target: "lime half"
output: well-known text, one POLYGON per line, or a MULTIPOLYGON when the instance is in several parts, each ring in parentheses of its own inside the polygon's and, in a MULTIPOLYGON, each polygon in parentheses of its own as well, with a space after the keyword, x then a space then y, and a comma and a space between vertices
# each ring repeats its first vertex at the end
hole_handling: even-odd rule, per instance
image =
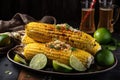
POLYGON ((36 54, 31 60, 29 66, 34 69, 38 69, 36 70, 42 69, 46 66, 47 62, 47 58, 46 55, 42 54, 36 54))
POLYGON ((70 58, 70 66, 74 68, 73 69, 77 70, 78 71, 85 71, 87 69, 78 58, 73 55, 71 55, 70 58))
POLYGON ((69 66, 65 64, 59 62, 55 60, 54 59, 52 63, 54 70, 62 72, 71 72, 72 70, 73 69, 69 66))

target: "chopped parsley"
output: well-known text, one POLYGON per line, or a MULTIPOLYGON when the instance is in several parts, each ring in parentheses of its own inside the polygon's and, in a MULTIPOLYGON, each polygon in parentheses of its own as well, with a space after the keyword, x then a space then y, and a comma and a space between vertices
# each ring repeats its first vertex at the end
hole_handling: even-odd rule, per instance
POLYGON ((49 45, 50 48, 54 48, 54 45, 50 44, 52 45, 49 45))
POLYGON ((70 26, 69 24, 65 23, 66 27, 65 25, 66 30, 69 30, 70 26))
POLYGON ((57 25, 56 24, 56 29, 59 30, 61 29, 61 27, 57 25))
POLYGON ((70 48, 71 51, 75 51, 77 49, 73 47, 70 48))

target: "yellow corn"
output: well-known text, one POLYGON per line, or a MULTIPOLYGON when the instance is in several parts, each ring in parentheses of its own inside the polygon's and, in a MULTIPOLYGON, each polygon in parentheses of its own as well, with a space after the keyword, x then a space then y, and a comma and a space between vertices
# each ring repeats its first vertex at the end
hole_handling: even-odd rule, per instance
POLYGON ((89 67, 94 59, 92 55, 89 53, 83 50, 77 49, 76 49, 73 51, 66 49, 68 50, 59 50, 51 48, 47 46, 45 45, 47 44, 39 43, 29 43, 31 44, 27 44, 24 48, 24 57, 25 55, 26 59, 31 60, 34 55, 41 53, 45 54, 48 58, 48 59, 55 60, 56 60, 67 65, 69 65, 69 59, 70 55, 73 55, 77 57, 85 66, 87 69, 89 67))
POLYGON ((27 35, 26 33, 22 38, 21 41, 23 44, 33 43, 37 41, 34 40, 28 36, 27 35))
POLYGON ((101 48, 100 44, 96 42, 94 38, 90 35, 82 31, 77 30, 71 27, 69 29, 62 26, 61 25, 59 26, 49 24, 34 22, 30 22, 30 23, 26 25, 25 31, 28 36, 34 40, 40 42, 49 42, 55 39, 58 39, 67 43, 74 47, 84 50, 88 51, 89 52, 94 55, 97 54, 95 53, 101 49, 101 48))

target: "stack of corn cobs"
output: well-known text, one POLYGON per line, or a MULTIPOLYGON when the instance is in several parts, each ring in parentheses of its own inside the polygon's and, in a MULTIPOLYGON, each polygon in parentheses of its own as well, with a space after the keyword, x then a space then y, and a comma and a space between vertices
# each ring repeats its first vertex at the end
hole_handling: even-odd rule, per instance
POLYGON ((88 69, 94 61, 94 56, 101 48, 100 44, 96 42, 94 38, 90 35, 86 33, 73 28, 70 25, 66 24, 59 24, 55 25, 43 23, 35 22, 29 22, 25 27, 25 34, 22 39, 22 44, 24 44, 25 45, 23 53, 27 60, 31 60, 33 57, 34 56, 39 53, 42 53, 46 55, 48 59, 52 60, 56 60, 60 62, 61 63, 65 64, 69 66, 69 58, 72 54, 73 55, 83 64, 86 69, 88 69))

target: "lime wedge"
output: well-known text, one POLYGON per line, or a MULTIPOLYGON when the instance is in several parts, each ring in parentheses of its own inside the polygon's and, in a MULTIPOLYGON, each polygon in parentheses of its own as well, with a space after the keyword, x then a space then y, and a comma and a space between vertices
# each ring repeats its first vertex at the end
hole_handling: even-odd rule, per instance
POLYGON ((71 72, 72 70, 73 69, 69 66, 65 64, 59 62, 55 60, 54 59, 52 63, 54 70, 62 72, 71 72))
POLYGON ((10 45, 10 39, 9 35, 5 34, 0 34, 0 47, 7 46, 9 43, 10 45))
POLYGON ((86 68, 78 58, 73 55, 71 55, 70 58, 70 66, 74 69, 78 71, 85 71, 86 69, 86 68))
POLYGON ((14 62, 15 61, 19 63, 27 64, 25 60, 26 59, 24 59, 17 54, 15 54, 14 58, 14 62))
POLYGON ((47 58, 46 55, 42 54, 36 54, 31 60, 29 66, 30 67, 34 69, 38 69, 36 70, 42 69, 46 66, 47 62, 47 58))

